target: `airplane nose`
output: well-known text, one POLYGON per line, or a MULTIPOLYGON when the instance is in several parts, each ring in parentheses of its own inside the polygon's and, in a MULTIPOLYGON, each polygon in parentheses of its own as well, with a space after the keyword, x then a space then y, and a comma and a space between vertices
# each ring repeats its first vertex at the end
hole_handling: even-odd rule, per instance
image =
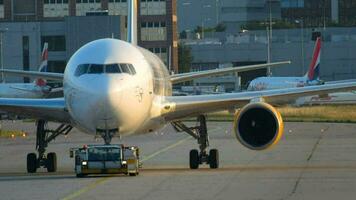
POLYGON ((119 81, 111 79, 107 77, 99 80, 88 85, 88 89, 91 90, 92 97, 88 97, 93 99, 92 109, 91 112, 94 112, 94 116, 93 123, 95 123, 96 129, 105 130, 109 130, 118 129, 118 120, 120 112, 119 111, 119 105, 121 101, 122 95, 122 86, 119 81))

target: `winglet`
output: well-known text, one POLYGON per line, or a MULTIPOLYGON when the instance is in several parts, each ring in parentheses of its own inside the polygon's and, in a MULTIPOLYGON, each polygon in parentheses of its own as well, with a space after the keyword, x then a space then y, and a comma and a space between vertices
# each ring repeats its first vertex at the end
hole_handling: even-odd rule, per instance
POLYGON ((129 0, 128 3, 128 15, 127 20, 128 18, 127 29, 127 36, 128 42, 132 44, 137 45, 137 0, 129 0))
POLYGON ((308 81, 311 81, 319 79, 320 71, 320 64, 321 46, 321 39, 319 36, 316 41, 316 42, 313 54, 312 61, 311 61, 309 70, 307 75, 308 81))

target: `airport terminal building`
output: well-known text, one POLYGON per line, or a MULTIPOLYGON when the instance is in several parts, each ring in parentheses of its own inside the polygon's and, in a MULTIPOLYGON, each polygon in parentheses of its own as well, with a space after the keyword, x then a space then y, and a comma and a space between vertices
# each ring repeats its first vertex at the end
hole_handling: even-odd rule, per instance
MULTIPOLYGON (((62 72, 65 68, 66 63, 73 53, 84 44, 93 40, 103 38, 111 38, 126 39, 127 0, 4 0, 0 2, 0 32, 2 35, 2 54, 4 68, 31 70, 36 70, 40 62, 41 49, 44 42, 49 42, 49 71, 62 72)), ((178 72, 178 59, 176 26, 177 22, 175 0, 140 0, 138 3, 138 23, 139 45, 148 49, 156 54, 164 61, 171 71, 178 72)), ((21 81, 22 79, 7 77, 8 81, 21 81)))

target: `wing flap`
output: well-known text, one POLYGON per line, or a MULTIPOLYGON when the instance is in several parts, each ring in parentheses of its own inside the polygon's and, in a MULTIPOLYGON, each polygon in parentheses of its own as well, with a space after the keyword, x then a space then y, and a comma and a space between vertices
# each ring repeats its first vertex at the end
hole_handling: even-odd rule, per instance
POLYGON ((345 83, 325 85, 311 86, 299 88, 291 88, 274 90, 258 91, 251 92, 231 93, 212 95, 182 96, 178 96, 166 97, 167 103, 163 105, 162 111, 163 111, 165 119, 169 121, 175 120, 187 117, 195 116, 221 110, 237 109, 253 101, 264 101, 273 105, 285 105, 290 103, 300 97, 314 95, 319 95, 352 90, 356 90, 356 81, 351 83, 345 83))
POLYGON ((50 99, 31 99, 9 98, 0 98, 0 110, 3 111, 15 114, 20 116, 33 118, 36 119, 45 119, 49 121, 55 121, 65 123, 71 123, 71 118, 69 114, 66 109, 64 98, 50 99))
POLYGON ((283 62, 268 63, 264 64, 252 65, 237 67, 226 68, 220 69, 209 70, 198 72, 185 73, 173 75, 171 76, 171 80, 172 84, 174 84, 189 81, 198 78, 213 76, 225 74, 235 72, 241 72, 254 70, 261 69, 269 67, 273 67, 288 64, 292 63, 289 61, 285 61, 283 62))

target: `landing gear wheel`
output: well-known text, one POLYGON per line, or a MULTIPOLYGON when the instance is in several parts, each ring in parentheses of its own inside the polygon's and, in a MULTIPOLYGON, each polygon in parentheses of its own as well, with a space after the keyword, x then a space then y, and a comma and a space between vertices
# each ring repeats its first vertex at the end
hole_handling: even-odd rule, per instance
POLYGON ((135 172, 136 173, 129 173, 129 176, 135 176, 139 175, 135 172))
POLYGON ((56 154, 52 152, 47 154, 46 167, 48 172, 56 172, 57 168, 57 161, 56 154))
POLYGON ((190 151, 190 169, 198 169, 200 163, 199 160, 199 154, 198 150, 194 149, 190 151))
POLYGON ((76 174, 77 179, 78 178, 82 178, 88 175, 86 174, 79 173, 81 174, 76 174))
POLYGON ((37 169, 37 158, 35 153, 31 153, 27 154, 27 172, 30 173, 35 173, 37 169))
POLYGON ((201 115, 197 117, 197 125, 194 127, 189 127, 187 126, 183 123, 179 121, 171 122, 171 123, 176 131, 181 132, 185 132, 192 136, 195 140, 196 139, 199 146, 199 151, 194 149, 190 151, 190 160, 189 164, 191 169, 198 169, 200 164, 209 164, 210 168, 215 169, 219 167, 219 154, 217 149, 211 149, 208 154, 207 150, 209 146, 209 138, 207 128, 206 117, 203 115, 201 115))
POLYGON ((209 152, 209 165, 211 169, 215 169, 219 168, 219 153, 217 149, 211 149, 209 152))
POLYGON ((63 124, 59 125, 56 129, 52 130, 53 129, 47 129, 47 121, 43 120, 38 120, 36 123, 37 128, 36 135, 36 149, 38 153, 37 155, 33 153, 28 154, 27 157, 27 171, 30 173, 35 173, 37 169, 38 168, 42 167, 47 168, 48 173, 49 172, 55 172, 57 169, 57 161, 56 154, 54 153, 48 153, 47 156, 45 155, 46 149, 48 146, 48 144, 58 136, 64 134, 62 135, 66 135, 72 130, 72 126, 67 124, 63 124))

